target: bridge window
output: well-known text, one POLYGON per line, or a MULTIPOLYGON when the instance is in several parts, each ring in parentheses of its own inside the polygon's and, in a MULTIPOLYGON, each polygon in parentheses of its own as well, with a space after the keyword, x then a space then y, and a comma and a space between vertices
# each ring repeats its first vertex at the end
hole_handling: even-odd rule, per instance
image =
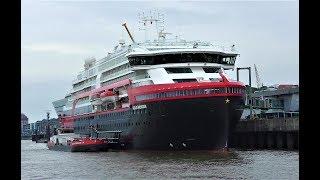
POLYGON ((202 69, 206 72, 204 73, 218 73, 218 72, 220 68, 215 67, 211 67, 209 68, 204 68, 202 69))
POLYGON ((177 63, 200 62, 201 63, 216 63, 223 64, 234 65, 236 59, 236 55, 232 55, 224 56, 218 54, 200 53, 181 53, 179 54, 169 54, 161 55, 149 56, 129 57, 130 66, 131 65, 154 65, 158 64, 177 63))
POLYGON ((165 70, 166 70, 168 74, 179 73, 192 73, 192 70, 189 68, 165 68, 165 70))

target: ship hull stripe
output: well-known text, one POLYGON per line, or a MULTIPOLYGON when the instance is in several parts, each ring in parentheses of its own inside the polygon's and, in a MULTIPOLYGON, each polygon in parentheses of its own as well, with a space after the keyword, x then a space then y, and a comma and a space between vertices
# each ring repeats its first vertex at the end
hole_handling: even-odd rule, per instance
POLYGON ((187 99, 207 97, 220 96, 244 96, 244 90, 245 86, 240 82, 200 82, 202 83, 196 82, 186 82, 184 83, 162 84, 150 85, 142 86, 128 89, 129 100, 131 105, 134 105, 149 102, 166 101, 170 100, 187 99), (154 94, 157 93, 164 93, 166 92, 170 93, 170 92, 174 93, 173 97, 158 97, 154 96, 148 99, 138 100, 137 96, 154 94), (192 91, 208 89, 212 89, 213 88, 218 88, 218 90, 223 89, 223 92, 214 93, 192 94, 191 90, 192 91), (243 91, 230 92, 226 91, 227 88, 236 88, 243 91), (178 91, 187 91, 191 93, 189 94, 180 95, 175 94, 178 91))

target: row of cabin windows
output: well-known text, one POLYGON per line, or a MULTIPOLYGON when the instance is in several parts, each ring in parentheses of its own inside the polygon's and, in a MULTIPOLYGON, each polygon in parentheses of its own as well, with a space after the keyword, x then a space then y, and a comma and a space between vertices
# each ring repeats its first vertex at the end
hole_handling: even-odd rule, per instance
POLYGON ((116 82, 130 78, 134 76, 134 73, 129 73, 129 74, 122 76, 116 78, 109 81, 108 81, 101 83, 101 86, 104 86, 115 83, 116 82))
POLYGON ((191 82, 197 82, 197 79, 193 78, 188 78, 190 79, 174 79, 172 80, 176 83, 191 82))
MULTIPOLYGON (((76 108, 74 113, 77 115, 80 114, 88 113, 92 112, 92 106, 82 106, 84 107, 80 107, 76 108)), ((71 115, 71 110, 70 110, 68 111, 66 112, 71 115)))
MULTIPOLYGON (((94 127, 101 129, 105 129, 111 127, 125 127, 136 126, 145 125, 149 125, 152 123, 150 122, 138 122, 134 123, 117 123, 111 124, 97 125, 94 127)), ((89 126, 78 126, 74 128, 76 131, 85 130, 89 130, 89 126)))
MULTIPOLYGON (((179 73, 192 73, 192 70, 189 68, 165 68, 165 70, 166 70, 168 74, 179 73)), ((206 67, 208 68, 204 68, 202 69, 206 72, 204 73, 218 73, 218 72, 220 68, 216 67, 206 67)))
POLYGON ((234 87, 229 87, 227 88, 221 88, 203 89, 184 90, 177 91, 163 92, 150 94, 144 95, 140 95, 136 96, 136 100, 139 101, 154 99, 161 98, 167 98, 183 96, 203 95, 206 94, 216 94, 227 93, 244 94, 245 92, 246 91, 242 88, 234 87))
POLYGON ((94 119, 94 116, 89 116, 87 117, 83 117, 75 119, 75 121, 83 120, 87 120, 94 119))
MULTIPOLYGON (((143 114, 147 113, 147 109, 143 108, 145 109, 138 109, 127 111, 119 112, 109 113, 101 115, 96 116, 99 118, 104 118, 116 116, 123 115, 121 116, 130 115, 139 114, 143 114)), ((94 116, 88 116, 90 117, 85 117, 77 118, 76 121, 85 120, 95 119, 94 118, 94 116)))
MULTIPOLYGON (((86 71, 82 73, 77 76, 77 79, 80 80, 84 77, 84 78, 88 76, 92 76, 95 72, 95 71, 94 67, 93 69, 88 70, 90 71, 86 70, 86 71)), ((92 67, 91 65, 89 68, 92 67)))
POLYGON ((77 96, 75 95, 81 94, 85 92, 91 91, 93 88, 93 86, 92 86, 85 88, 79 91, 77 91, 73 93, 72 92, 72 96, 77 96))
POLYGON ((116 56, 110 57, 108 57, 109 55, 105 58, 103 58, 104 63, 100 64, 98 68, 99 71, 102 71, 110 67, 114 66, 127 60, 127 58, 122 55, 118 54, 117 56, 119 57, 113 58, 116 56))
POLYGON ((92 77, 80 82, 73 85, 73 88, 76 88, 88 83, 94 82, 96 80, 96 76, 92 77))
POLYGON ((89 96, 84 97, 77 100, 79 101, 76 103, 81 103, 89 100, 89 96))
POLYGON ((105 78, 106 76, 113 75, 116 73, 125 69, 128 69, 129 68, 129 64, 128 63, 123 65, 122 65, 114 68, 105 72, 103 72, 100 78, 101 79, 105 78))
POLYGON ((182 53, 180 54, 169 54, 163 55, 149 56, 129 57, 129 61, 130 65, 155 65, 159 64, 176 63, 187 63, 191 62, 210 63, 214 63, 230 65, 235 65, 236 55, 233 55, 225 56, 217 54, 201 53, 182 53))

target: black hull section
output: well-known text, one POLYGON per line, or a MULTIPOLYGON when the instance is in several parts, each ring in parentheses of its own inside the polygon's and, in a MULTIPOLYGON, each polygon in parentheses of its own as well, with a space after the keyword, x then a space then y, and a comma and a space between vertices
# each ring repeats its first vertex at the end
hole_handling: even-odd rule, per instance
MULTIPOLYGON (((241 107, 244 101, 242 97, 207 97, 209 98, 183 99, 151 103, 145 104, 147 108, 133 110, 133 108, 124 112, 116 112, 106 115, 97 115, 89 119, 75 120, 75 133, 86 134, 90 133, 89 125, 97 126, 99 130, 118 130, 122 131, 121 136, 121 141, 124 146, 129 149, 144 149, 161 150, 180 149, 184 150, 188 149, 197 150, 206 150, 221 149, 228 146, 228 139, 230 134, 234 129, 236 124, 239 120, 242 113, 241 107)), ((100 134, 100 137, 108 137, 108 135, 100 134)))

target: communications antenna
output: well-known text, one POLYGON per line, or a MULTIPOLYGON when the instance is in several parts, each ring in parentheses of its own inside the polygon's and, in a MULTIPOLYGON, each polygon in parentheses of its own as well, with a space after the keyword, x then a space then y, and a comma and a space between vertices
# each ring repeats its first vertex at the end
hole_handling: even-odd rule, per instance
POLYGON ((261 88, 263 85, 261 82, 261 81, 257 68, 255 63, 254 66, 255 71, 256 79, 257 88, 261 88))
POLYGON ((45 111, 47 116, 47 120, 51 119, 50 118, 50 114, 51 110, 47 110, 45 111))
POLYGON ((148 37, 151 31, 155 29, 157 38, 158 40, 161 39, 165 39, 166 34, 172 34, 170 33, 164 32, 164 14, 159 12, 156 10, 152 11, 149 11, 149 13, 144 13, 146 12, 139 13, 138 18, 139 16, 139 23, 140 25, 139 30, 141 30, 145 31, 145 41, 149 40, 148 37))

